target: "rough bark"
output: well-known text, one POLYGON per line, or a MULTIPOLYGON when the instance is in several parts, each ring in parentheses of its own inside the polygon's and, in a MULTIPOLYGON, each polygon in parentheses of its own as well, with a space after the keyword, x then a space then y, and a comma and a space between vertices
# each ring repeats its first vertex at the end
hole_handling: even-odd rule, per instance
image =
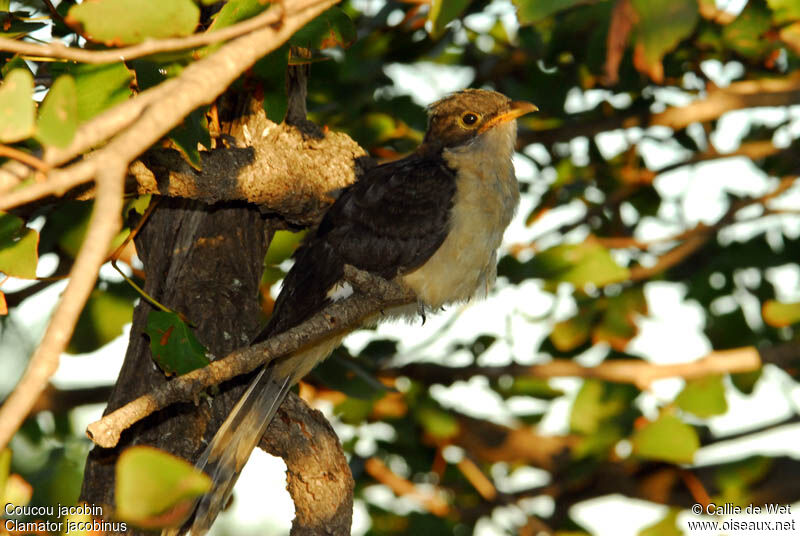
MULTIPOLYGON (((163 199, 135 241, 147 275, 145 291, 162 303, 185 314, 197 328, 197 337, 216 355, 223 355, 248 341, 261 325, 257 298, 262 260, 266 250, 265 232, 269 229, 256 207, 231 204, 210 206, 194 201, 163 199)), ((203 448, 203 439, 209 439, 241 392, 243 380, 224 385, 212 404, 178 404, 143 421, 124 435, 116 449, 93 449, 87 461, 81 498, 91 504, 114 505, 114 465, 120 452, 129 446, 139 444, 153 445, 186 459, 194 459, 203 448)), ((152 361, 148 341, 143 332, 147 315, 153 308, 142 299, 136 309, 126 358, 106 410, 111 411, 133 398, 168 380, 152 361)))
MULTIPOLYGON (((262 324, 258 298, 263 259, 273 232, 290 221, 314 221, 326 206, 320 193, 344 186, 355 179, 354 159, 358 156, 350 144, 342 145, 351 151, 349 172, 338 175, 336 169, 321 177, 310 172, 314 159, 324 158, 328 146, 309 149, 308 143, 329 144, 330 140, 315 138, 291 126, 271 124, 284 142, 259 136, 253 143, 259 146, 241 149, 252 153, 256 166, 292 168, 293 175, 276 186, 283 197, 271 205, 281 207, 281 217, 265 215, 264 208, 242 202, 207 203, 189 199, 163 198, 136 238, 137 251, 145 267, 145 291, 162 304, 184 313, 196 327, 195 333, 215 357, 222 357, 247 344, 262 324), (311 155, 306 166, 298 168, 290 162, 305 151, 311 155), (311 183, 312 194, 293 192, 291 186, 311 183), (268 141, 279 146, 267 148, 268 141)), ((353 480, 338 438, 324 418, 291 393, 265 435, 262 448, 285 459, 289 470, 289 487, 297 512, 292 534, 349 534, 352 512, 353 480)), ((194 462, 246 387, 248 375, 222 384, 212 401, 175 404, 139 422, 124 433, 117 447, 110 449, 94 448, 87 461, 80 499, 90 504, 105 505, 104 512, 114 511, 114 467, 120 452, 131 445, 149 444, 194 462)), ((153 363, 144 329, 151 305, 142 299, 135 310, 127 356, 104 413, 111 411, 169 381, 153 363)), ((259 102, 253 101, 237 110, 234 97, 225 130, 230 139, 249 139, 247 133, 269 127, 259 102)), ((172 159, 163 169, 167 175, 187 164, 172 159)), ((223 168, 203 168, 208 185, 214 183, 214 170, 223 168)), ((239 170, 235 165, 226 172, 239 170)))

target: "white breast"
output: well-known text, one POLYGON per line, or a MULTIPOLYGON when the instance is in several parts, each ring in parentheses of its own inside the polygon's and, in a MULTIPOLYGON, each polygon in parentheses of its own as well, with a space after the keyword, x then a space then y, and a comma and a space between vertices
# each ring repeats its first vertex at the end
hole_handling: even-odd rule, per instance
POLYGON ((500 246, 504 232, 511 220, 519 200, 519 190, 511 160, 516 136, 516 122, 512 121, 493 128, 476 139, 472 144, 443 152, 449 166, 458 172, 448 235, 442 245, 424 265, 403 277, 403 283, 413 290, 424 304, 434 309, 448 303, 467 300, 477 293, 487 292, 496 275, 496 250, 500 246))

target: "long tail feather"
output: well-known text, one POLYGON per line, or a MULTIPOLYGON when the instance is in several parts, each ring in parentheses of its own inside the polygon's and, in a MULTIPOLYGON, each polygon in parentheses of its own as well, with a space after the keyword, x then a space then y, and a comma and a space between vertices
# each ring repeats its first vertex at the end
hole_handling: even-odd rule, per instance
POLYGON ((200 536, 206 533, 215 519, 226 503, 240 472, 274 416, 293 383, 290 374, 283 374, 275 367, 265 367, 253 380, 247 390, 234 408, 195 465, 199 469, 205 471, 212 479, 212 490, 202 497, 198 504, 191 530, 192 536, 200 536))

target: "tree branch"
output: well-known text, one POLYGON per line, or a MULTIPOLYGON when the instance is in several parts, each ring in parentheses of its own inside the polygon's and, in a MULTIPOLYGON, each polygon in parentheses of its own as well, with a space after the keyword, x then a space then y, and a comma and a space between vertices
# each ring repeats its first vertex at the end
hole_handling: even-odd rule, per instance
POLYGON ((369 475, 378 482, 384 484, 398 496, 406 496, 434 515, 444 517, 449 513, 450 508, 443 496, 442 490, 437 489, 433 492, 420 490, 415 484, 393 472, 382 460, 374 456, 366 460, 364 468, 369 475))
MULTIPOLYGON (((327 337, 357 328, 369 317, 392 307, 413 303, 416 297, 398 284, 380 286, 377 281, 371 288, 378 288, 383 292, 367 295, 359 291, 348 298, 330 305, 300 325, 259 344, 237 350, 205 367, 175 378, 160 388, 136 399, 88 426, 87 433, 96 444, 108 448, 115 446, 119 440, 121 432, 145 417, 175 402, 196 400, 201 392, 207 388, 253 370, 259 366, 327 337)), ((345 273, 348 280, 360 281, 381 279, 347 266, 345 273)))
MULTIPOLYGON (((31 56, 62 59, 91 64, 111 63, 131 60, 158 53, 178 51, 212 44, 236 38, 280 21, 284 14, 282 4, 277 4, 278 8, 268 10, 256 16, 223 29, 179 38, 151 39, 139 44, 107 50, 90 50, 68 47, 57 41, 46 44, 34 44, 0 37, 0 51, 4 51, 31 56)), ((298 11, 315 4, 315 0, 307 1, 292 6, 298 11)))
POLYGON ((97 175, 97 201, 93 209, 85 239, 70 273, 70 280, 55 310, 41 342, 34 353, 22 378, 0 409, 0 449, 4 448, 27 416, 58 366, 60 356, 70 339, 79 315, 95 284, 99 269, 105 261, 111 241, 121 227, 121 216, 123 193, 123 179, 125 166, 113 161, 108 163, 97 175))
POLYGON ((312 536, 323 534, 334 536, 349 536, 351 532, 354 481, 345 455, 338 437, 321 412, 311 409, 298 397, 291 393, 281 405, 279 416, 271 422, 268 431, 262 438, 259 447, 269 453, 282 458, 287 466, 287 486, 295 507, 295 517, 292 524, 291 536, 312 536))
POLYGON ((353 183, 361 168, 361 159, 367 155, 347 134, 330 132, 319 138, 306 136, 294 126, 272 123, 259 109, 259 130, 250 134, 247 148, 221 148, 201 153, 202 167, 199 171, 191 167, 177 151, 170 149, 156 149, 149 151, 131 166, 130 172, 138 184, 139 194, 152 193, 201 200, 208 203, 227 200, 244 200, 280 214, 296 223, 307 224, 316 221, 317 217, 329 203, 329 192, 353 183))
POLYGON ((95 283, 99 269, 105 260, 110 242, 120 227, 124 177, 129 163, 168 132, 194 109, 213 100, 260 57, 282 44, 298 29, 336 1, 334 0, 297 0, 285 8, 291 13, 283 17, 284 7, 271 7, 270 11, 280 9, 280 26, 268 26, 232 41, 210 56, 187 67, 178 78, 167 82, 145 99, 150 105, 129 105, 124 109, 142 112, 130 127, 81 161, 63 170, 50 171, 48 181, 5 195, 0 201, 0 206, 6 209, 52 194, 58 194, 95 177, 97 186, 96 201, 85 240, 71 272, 72 277, 58 305, 42 341, 36 350, 22 379, 0 409, 0 449, 5 446, 28 414, 58 366, 59 356, 68 343, 79 315, 95 283), (161 99, 154 100, 152 95, 164 92, 161 99))
MULTIPOLYGON (((0 210, 11 208, 49 195, 58 194, 90 180, 97 170, 110 161, 121 160, 127 164, 155 143, 181 122, 193 110, 216 99, 238 76, 264 55, 278 47, 307 22, 338 0, 297 0, 284 3, 282 8, 272 7, 270 11, 280 9, 285 14, 279 26, 267 26, 228 43, 215 53, 188 66, 179 76, 151 89, 121 105, 119 113, 115 116, 113 108, 106 117, 110 121, 104 133, 110 136, 127 127, 102 148, 92 152, 83 160, 64 169, 50 171, 47 181, 5 195, 0 201, 0 210), (135 103, 141 97, 143 102, 135 103)), ((70 159, 70 152, 80 147, 95 145, 103 141, 95 135, 85 134, 86 129, 81 129, 69 149, 61 153, 53 152, 46 156, 45 161, 70 159)))
POLYGON ((592 367, 583 366, 569 359, 555 359, 543 364, 527 366, 519 365, 496 367, 471 366, 467 367, 451 367, 427 363, 417 363, 382 371, 380 375, 389 377, 408 376, 416 380, 431 384, 435 383, 447 385, 476 376, 483 376, 494 379, 506 376, 523 376, 541 378, 568 377, 595 378, 613 382, 633 384, 645 391, 656 380, 673 377, 681 377, 685 379, 694 379, 713 374, 720 374, 746 372, 757 370, 762 364, 759 352, 755 347, 748 346, 729 350, 714 351, 695 361, 670 365, 656 364, 634 359, 618 359, 608 360, 592 367))
POLYGON ((30 154, 10 146, 0 144, 0 157, 8 157, 18 161, 40 172, 47 172, 51 168, 46 163, 30 154))
POLYGON ((715 120, 728 111, 753 107, 776 106, 788 106, 800 102, 800 75, 796 74, 780 79, 735 82, 724 88, 709 87, 707 96, 682 107, 673 107, 654 115, 647 110, 627 110, 615 116, 591 119, 591 113, 576 116, 574 122, 549 130, 531 130, 521 131, 519 135, 519 145, 524 146, 533 143, 542 143, 548 145, 558 142, 565 142, 580 136, 593 136, 599 133, 622 128, 657 126, 666 126, 676 130, 682 129, 692 123, 715 120))

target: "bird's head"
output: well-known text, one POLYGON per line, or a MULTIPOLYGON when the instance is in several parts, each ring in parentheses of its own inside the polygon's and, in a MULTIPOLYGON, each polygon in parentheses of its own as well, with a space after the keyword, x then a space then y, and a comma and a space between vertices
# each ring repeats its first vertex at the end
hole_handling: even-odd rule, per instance
MULTIPOLYGON (((428 126, 423 145, 434 149, 451 149, 470 144, 501 126, 509 127, 518 117, 539 110, 536 106, 528 102, 512 100, 498 92, 479 89, 467 89, 448 96, 430 105, 428 126)), ((514 134, 516 129, 512 127, 514 134)))

